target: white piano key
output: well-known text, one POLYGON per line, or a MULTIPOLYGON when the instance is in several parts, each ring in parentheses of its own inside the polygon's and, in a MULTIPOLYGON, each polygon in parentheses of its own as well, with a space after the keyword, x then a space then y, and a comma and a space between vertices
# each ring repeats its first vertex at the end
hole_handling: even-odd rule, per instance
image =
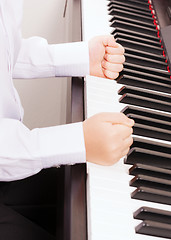
POLYGON ((104 239, 116 239, 112 237, 117 235, 117 239, 122 239, 126 237, 126 239, 144 240, 163 239, 150 236, 136 234, 134 231, 135 227, 139 224, 140 220, 133 219, 133 214, 139 207, 146 206, 171 211, 171 206, 163 204, 131 199, 130 194, 136 188, 132 187, 129 187, 129 180, 134 176, 129 176, 128 173, 129 166, 123 164, 123 160, 120 160, 118 163, 110 167, 106 167, 100 166, 93 164, 88 164, 88 177, 87 182, 88 204, 88 214, 89 218, 93 220, 89 226, 92 229, 89 233, 89 240, 95 240, 98 235, 96 237, 97 231, 101 237, 101 235, 108 236, 104 239), (98 219, 105 219, 104 222, 98 219))
POLYGON ((93 1, 93 5, 97 7, 96 8, 92 8, 92 0, 85 0, 87 1, 82 1, 81 7, 82 5, 82 30, 83 40, 87 41, 91 39, 93 37, 99 35, 109 34, 112 32, 112 28, 110 28, 109 24, 109 20, 110 18, 107 13, 107 6, 108 2, 103 0, 95 0, 93 1), (97 21, 98 18, 98 23, 97 21))
POLYGON ((91 239, 95 240, 100 238, 100 239, 123 240, 123 239, 130 240, 163 240, 163 238, 151 236, 136 234, 134 230, 132 230, 131 226, 132 226, 131 222, 128 222, 127 225, 118 224, 118 222, 113 222, 110 224, 103 222, 97 221, 93 223, 92 230, 92 234, 89 234, 89 239, 91 240, 91 239), (104 238, 101 238, 102 236, 104 238))
MULTIPOLYGON (((97 233, 92 233, 91 237, 89 234, 88 239, 93 240, 91 239, 96 240, 124 240, 122 239, 131 240, 164 240, 164 238, 150 236, 137 234, 133 233, 128 239, 128 237, 124 237, 124 239, 122 235, 118 235, 118 237, 116 234, 108 235, 104 235, 104 234, 100 232, 99 234, 97 233)), ((124 232, 124 229, 123 230, 124 232)))

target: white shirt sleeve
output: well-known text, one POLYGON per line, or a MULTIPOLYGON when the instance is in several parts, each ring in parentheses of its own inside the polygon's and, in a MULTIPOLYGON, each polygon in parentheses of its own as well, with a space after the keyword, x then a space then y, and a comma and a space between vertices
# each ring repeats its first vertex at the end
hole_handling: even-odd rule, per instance
POLYGON ((37 37, 30 37, 32 38, 22 40, 21 48, 19 54, 13 73, 13 78, 39 78, 43 77, 66 76, 86 76, 89 72, 89 61, 88 42, 78 42, 58 44, 48 44, 47 40, 43 38, 37 37))
MULTIPOLYGON (((46 128, 34 129, 31 131, 24 126, 21 122, 13 120, 5 119, 1 125, 0 123, 0 128, 10 129, 8 137, 10 140, 11 146, 13 151, 8 152, 8 148, 4 149, 4 153, 0 162, 0 168, 2 171, 0 174, 0 180, 10 181, 24 178, 39 172, 41 169, 55 166, 59 166, 63 164, 72 164, 86 162, 86 157, 84 140, 82 123, 78 123, 46 128)), ((33 37, 31 38, 22 40, 21 49, 16 63, 14 68, 13 75, 14 78, 35 78, 61 76, 84 76, 89 73, 89 61, 88 44, 85 42, 81 42, 58 44, 49 45, 45 39, 38 37, 33 37)))
POLYGON ((44 168, 57 167, 63 164, 72 164, 86 162, 82 123, 77 123, 59 126, 44 128, 30 130, 23 125, 20 121, 12 119, 0 119, 0 143, 1 147, 0 154, 0 181, 9 181, 21 179, 33 175, 37 173, 44 168))
POLYGON ((36 174, 44 168, 59 166, 63 164, 72 164, 84 162, 86 161, 82 122, 78 123, 30 130, 19 120, 22 119, 22 110, 19 97, 13 85, 12 76, 16 78, 34 78, 60 76, 83 76, 89 73, 89 61, 88 46, 86 42, 49 45, 45 39, 37 37, 33 37, 22 41, 20 49, 20 30, 22 0, 18 1, 7 0, 5 1, 0 1, 1 8, 0 15, 0 52, 1 56, 0 60, 0 181, 9 181, 21 179, 36 174))

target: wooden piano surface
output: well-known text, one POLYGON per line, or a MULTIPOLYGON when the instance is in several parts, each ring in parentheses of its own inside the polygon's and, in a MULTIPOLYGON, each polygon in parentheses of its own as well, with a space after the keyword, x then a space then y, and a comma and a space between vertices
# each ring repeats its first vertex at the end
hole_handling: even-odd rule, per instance
MULTIPOLYGON (((64 227, 63 232, 64 236, 64 240, 87 240, 87 212, 86 179, 86 164, 77 164, 73 166, 65 166, 65 177, 64 182, 65 180, 64 201, 64 227)), ((84 107, 83 109, 84 103, 83 99, 84 93, 84 84, 83 79, 77 78, 73 78, 72 81, 72 122, 83 121, 84 117, 84 107)))

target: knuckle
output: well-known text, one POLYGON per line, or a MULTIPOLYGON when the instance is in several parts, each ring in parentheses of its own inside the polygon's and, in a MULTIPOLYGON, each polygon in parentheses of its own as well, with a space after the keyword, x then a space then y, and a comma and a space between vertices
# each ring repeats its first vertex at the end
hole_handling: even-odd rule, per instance
POLYGON ((120 44, 121 53, 124 54, 125 52, 125 50, 123 46, 121 45, 120 44))
POLYGON ((130 144, 131 146, 133 143, 133 137, 131 137, 130 144))
POLYGON ((124 55, 122 55, 122 63, 126 62, 124 61, 126 60, 124 55))
POLYGON ((113 79, 114 79, 118 78, 119 74, 118 72, 114 72, 113 75, 113 79))
POLYGON ((123 70, 123 64, 119 64, 119 72, 123 70))
POLYGON ((133 132, 133 129, 129 127, 128 126, 129 130, 129 134, 130 136, 133 132))
POLYGON ((105 60, 108 61, 109 61, 110 56, 109 58, 110 55, 106 53, 104 57, 105 60))

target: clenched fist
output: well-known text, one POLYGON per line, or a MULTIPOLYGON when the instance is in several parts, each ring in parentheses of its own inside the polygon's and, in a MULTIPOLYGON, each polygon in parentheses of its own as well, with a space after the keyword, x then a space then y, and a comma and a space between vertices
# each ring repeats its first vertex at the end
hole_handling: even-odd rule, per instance
POLYGON ((133 131, 132 128, 134 124, 134 121, 128 118, 122 113, 101 113, 93 116, 89 118, 83 122, 83 127, 85 143, 86 153, 86 157, 87 161, 98 164, 103 165, 112 165, 117 162, 117 161, 128 153, 129 149, 133 142, 133 139, 131 135, 133 131))
POLYGON ((90 75, 98 77, 113 79, 115 79, 118 77, 119 73, 123 68, 123 64, 125 60, 124 53, 124 49, 120 44, 116 43, 113 36, 109 35, 105 35, 103 36, 99 36, 92 38, 89 42, 89 49, 90 69, 90 75))

